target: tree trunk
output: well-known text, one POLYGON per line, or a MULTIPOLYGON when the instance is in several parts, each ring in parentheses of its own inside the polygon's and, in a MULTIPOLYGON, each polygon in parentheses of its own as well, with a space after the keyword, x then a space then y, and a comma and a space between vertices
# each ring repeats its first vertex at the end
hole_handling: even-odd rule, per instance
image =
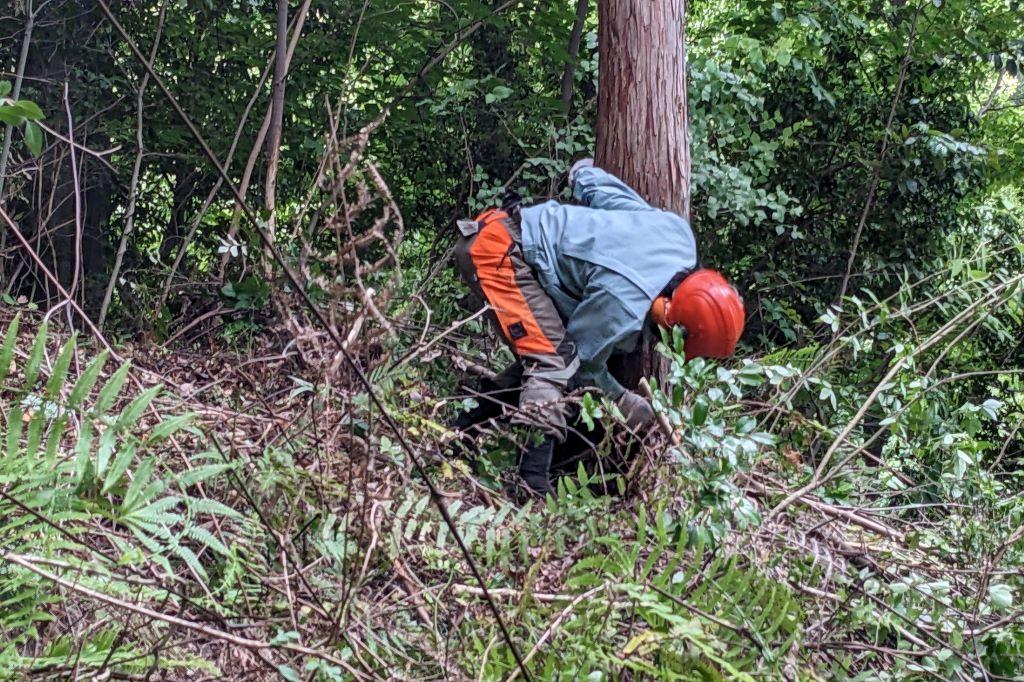
MULTIPOLYGON (((83 74, 112 78, 115 70, 109 54, 75 41, 78 36, 95 35, 104 20, 92 1, 77 0, 65 2, 35 2, 25 7, 36 12, 31 41, 24 55, 24 91, 19 95, 38 104, 46 114, 47 122, 63 138, 73 137, 77 146, 74 151, 64 142, 49 136, 43 154, 36 160, 31 183, 23 187, 8 186, 4 199, 10 212, 20 215, 19 223, 44 263, 90 315, 96 314, 108 270, 109 221, 116 204, 116 188, 110 170, 81 149, 108 149, 110 140, 95 117, 93 91, 83 74), (65 84, 71 100, 65 102, 65 84)), ((12 292, 31 294, 36 302, 49 306, 60 300, 60 296, 26 254, 15 251, 22 267, 20 281, 8 283, 12 292)), ((96 106, 106 106, 106 97, 96 106)))
MULTIPOLYGON (((517 164, 515 145, 505 127, 503 106, 482 107, 471 123, 472 129, 467 141, 470 157, 467 161, 472 163, 466 172, 472 177, 475 164, 481 166, 494 180, 505 182, 513 175, 517 164)), ((494 24, 486 23, 469 38, 469 45, 479 66, 478 78, 485 79, 511 68, 514 58, 510 50, 511 29, 506 23, 494 24)))
MULTIPOLYGON (((268 215, 267 232, 271 240, 275 240, 276 226, 277 191, 277 180, 280 157, 285 99, 285 82, 288 66, 288 0, 277 0, 277 20, 274 76, 272 94, 271 117, 267 140, 268 166, 265 187, 265 204, 268 215)), ((269 253, 266 253, 266 265, 268 274, 272 260, 269 253)))
POLYGON ((653 204, 688 218, 690 163, 688 136, 685 51, 685 0, 601 0, 599 7, 599 91, 596 157, 598 164, 617 175, 653 204))
MULTIPOLYGON (((598 165, 615 174, 635 189, 652 205, 672 211, 688 219, 690 198, 690 158, 687 110, 685 47, 686 0, 599 0, 599 80, 598 119, 595 159, 598 165)), ((628 388, 635 388, 642 376, 661 376, 660 365, 651 347, 645 347, 630 356, 619 358, 612 366, 612 371, 628 388)))

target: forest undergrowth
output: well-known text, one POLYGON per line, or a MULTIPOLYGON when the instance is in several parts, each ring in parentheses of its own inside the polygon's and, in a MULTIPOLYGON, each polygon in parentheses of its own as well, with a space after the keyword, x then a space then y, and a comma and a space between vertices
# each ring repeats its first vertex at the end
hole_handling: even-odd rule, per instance
MULTIPOLYGON (((373 385, 430 472, 529 669, 539 678, 609 679, 626 671, 669 679, 807 678, 870 673, 874 678, 1015 676, 1021 662, 1018 596, 1022 501, 1018 467, 1023 406, 1017 371, 971 372, 964 349, 971 331, 993 343, 1019 343, 1020 291, 1019 249, 1009 248, 988 259, 989 266, 906 285, 888 301, 863 301, 856 321, 836 330, 834 343, 719 364, 682 360, 682 339, 666 338, 660 349, 672 363, 667 384, 653 389, 661 422, 624 467, 610 464, 618 441, 609 435, 559 481, 558 499, 524 503, 507 493, 515 438, 500 428, 484 439, 477 462, 451 456, 445 420, 475 395, 455 381, 496 365, 474 340, 488 333, 480 318, 349 346, 370 368, 373 385), (991 396, 978 405, 960 398, 981 380, 991 396)), ((414 468, 359 384, 316 330, 290 318, 225 347, 222 334, 197 334, 189 349, 126 343, 105 351, 100 339, 78 340, 56 314, 45 324, 38 312, 4 309, 0 378, 4 399, 4 464, 0 490, 4 543, 1 671, 37 679, 105 673, 128 679, 199 672, 199 678, 374 679, 512 679, 516 661, 414 468)), ((582 395, 580 427, 615 423, 615 409, 595 396, 582 395)))
POLYGON ((513 473, 523 434, 497 419, 468 447, 448 425, 459 412, 490 398, 479 382, 512 360, 481 311, 470 311, 452 269, 453 223, 517 191, 527 202, 569 198, 565 172, 593 151, 600 121, 598 3, 276 1, 20 1, 0 12, 0 119, 6 136, 0 160, 0 679, 21 680, 812 680, 1011 680, 1024 676, 1024 293, 1021 10, 1016 0, 674 2, 685 28, 692 223, 704 262, 728 275, 746 299, 746 333, 733 359, 685 362, 681 334, 662 336, 665 378, 647 383, 658 426, 631 438, 614 406, 595 393, 572 393, 574 438, 588 448, 560 465, 556 496, 525 499, 513 473))

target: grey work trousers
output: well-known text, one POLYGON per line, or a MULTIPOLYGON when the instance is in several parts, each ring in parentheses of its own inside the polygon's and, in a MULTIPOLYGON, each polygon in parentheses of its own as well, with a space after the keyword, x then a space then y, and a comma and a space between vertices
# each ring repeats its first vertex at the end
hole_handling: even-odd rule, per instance
POLYGON ((566 413, 563 398, 567 385, 580 368, 574 345, 553 302, 544 291, 523 255, 518 220, 504 211, 493 209, 476 218, 477 232, 459 238, 455 252, 460 273, 470 289, 490 305, 489 316, 523 367, 523 384, 519 401, 520 412, 512 422, 538 427, 561 442, 565 439, 566 413))

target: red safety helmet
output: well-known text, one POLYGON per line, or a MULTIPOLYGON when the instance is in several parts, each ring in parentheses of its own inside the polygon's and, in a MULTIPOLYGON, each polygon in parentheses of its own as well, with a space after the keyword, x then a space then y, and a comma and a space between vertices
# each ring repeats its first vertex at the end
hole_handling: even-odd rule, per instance
POLYGON ((687 332, 685 347, 687 360, 695 357, 716 358, 726 358, 733 353, 744 328, 745 312, 743 302, 735 288, 718 272, 708 269, 700 269, 687 276, 675 289, 671 297, 661 297, 654 302, 651 314, 657 323, 665 327, 677 325, 684 327, 687 332))

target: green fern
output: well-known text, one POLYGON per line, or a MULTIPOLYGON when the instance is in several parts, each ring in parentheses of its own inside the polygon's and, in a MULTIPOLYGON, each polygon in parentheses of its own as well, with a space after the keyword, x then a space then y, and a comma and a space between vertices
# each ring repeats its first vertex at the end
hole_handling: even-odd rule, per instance
POLYGON ((803 615, 797 601, 787 586, 769 579, 752 567, 744 566, 739 557, 709 550, 700 539, 691 548, 687 534, 673 527, 660 507, 653 515, 655 523, 649 524, 646 510, 640 509, 635 540, 628 541, 617 535, 606 535, 594 539, 602 550, 575 563, 568 584, 578 591, 605 583, 634 600, 638 615, 647 623, 646 642, 630 642, 624 650, 633 649, 644 655, 607 654, 610 662, 667 679, 750 679, 746 671, 760 671, 780 675, 783 658, 800 634, 803 615))
MULTIPOLYGON (((9 326, 0 345, 0 397, 8 407, 0 413, 0 547, 0 553, 59 558, 63 564, 89 566, 88 572, 74 572, 76 582, 110 593, 129 589, 114 577, 116 568, 91 547, 100 533, 118 549, 116 558, 125 563, 150 562, 169 576, 179 575, 183 566, 204 583, 209 580, 209 562, 231 554, 230 546, 202 525, 213 516, 239 523, 245 519, 222 503, 188 494, 198 483, 213 483, 233 466, 222 463, 204 465, 179 475, 161 465, 154 449, 190 424, 190 415, 178 415, 159 422, 145 434, 139 434, 139 422, 161 390, 158 385, 126 400, 122 395, 131 367, 124 363, 107 381, 100 380, 109 355, 103 352, 87 363, 77 379, 70 372, 78 348, 74 335, 63 344, 51 364, 46 357, 49 333, 43 324, 32 341, 21 374, 10 372, 22 325, 17 317, 9 326)), ((114 652, 112 639, 99 633, 79 650, 55 639, 42 657, 22 657, 23 648, 40 640, 39 624, 52 619, 62 599, 46 580, 13 564, 0 561, 0 630, 5 636, 0 648, 0 670, 13 671, 16 678, 42 666, 57 667, 71 656, 84 674, 91 662, 115 667, 125 659, 125 673, 145 669, 145 659, 124 642, 114 652)), ((157 588, 153 598, 165 599, 167 595, 157 588)), ((138 590, 124 595, 138 600, 138 590)))

